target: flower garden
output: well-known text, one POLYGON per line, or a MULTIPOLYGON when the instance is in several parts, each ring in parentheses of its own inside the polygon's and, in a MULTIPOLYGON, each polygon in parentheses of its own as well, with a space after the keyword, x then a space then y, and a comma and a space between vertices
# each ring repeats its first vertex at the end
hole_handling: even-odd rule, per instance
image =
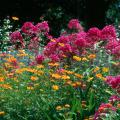
POLYGON ((115 27, 111 25, 106 26, 101 30, 95 27, 91 28, 86 32, 80 23, 77 19, 73 19, 69 21, 68 26, 65 31, 62 32, 60 36, 56 38, 50 34, 50 29, 47 21, 44 21, 35 25, 31 22, 25 22, 22 27, 9 35, 9 41, 8 41, 11 45, 7 46, 7 50, 0 53, 0 120, 120 120, 120 43, 115 27))

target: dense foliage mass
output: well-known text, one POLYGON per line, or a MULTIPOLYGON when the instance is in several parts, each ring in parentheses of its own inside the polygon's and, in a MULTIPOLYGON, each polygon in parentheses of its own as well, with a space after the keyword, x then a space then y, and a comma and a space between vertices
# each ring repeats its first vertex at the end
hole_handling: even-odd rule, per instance
POLYGON ((63 31, 59 37, 55 38, 49 34, 50 29, 47 20, 40 23, 34 24, 31 22, 27 22, 18 30, 10 34, 9 38, 9 42, 12 46, 8 46, 7 51, 1 52, 0 57, 0 94, 0 119, 3 120, 119 120, 120 112, 120 69, 120 42, 115 29, 114 26, 110 25, 106 26, 101 30, 95 27, 91 28, 86 32, 80 23, 77 19, 73 19, 69 21, 67 29, 63 31), (49 41, 47 45, 45 45, 46 41, 49 41))

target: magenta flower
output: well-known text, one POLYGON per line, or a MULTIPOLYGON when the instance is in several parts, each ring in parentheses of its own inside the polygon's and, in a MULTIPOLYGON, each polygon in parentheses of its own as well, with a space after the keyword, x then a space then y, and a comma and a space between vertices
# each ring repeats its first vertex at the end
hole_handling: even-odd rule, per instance
POLYGON ((107 26, 106 26, 102 29, 101 34, 101 39, 103 40, 107 40, 116 39, 116 31, 114 26, 110 25, 109 25, 107 26))
POLYGON ((49 26, 47 21, 45 21, 40 23, 39 23, 35 26, 38 28, 39 32, 48 33, 49 31, 49 26))
POLYGON ((60 59, 58 55, 54 54, 50 55, 50 58, 52 62, 58 62, 60 59))
POLYGON ((69 21, 68 26, 69 29, 74 29, 80 31, 78 32, 83 31, 83 28, 79 22, 79 20, 77 19, 73 19, 69 21))
POLYGON ((69 36, 60 36, 57 40, 58 43, 68 43, 69 41, 69 36))
POLYGON ((112 95, 109 99, 109 103, 110 101, 112 104, 117 101, 120 101, 120 97, 116 95, 112 95))
POLYGON ((21 29, 23 33, 30 35, 33 30, 35 30, 35 26, 31 23, 33 22, 25 22, 21 29))
POLYGON ((120 91, 120 75, 116 76, 107 76, 106 79, 107 77, 106 83, 114 89, 119 93, 120 91))
POLYGON ((118 45, 114 48, 113 48, 111 53, 117 57, 119 58, 120 56, 120 45, 118 45))
POLYGON ((11 43, 15 44, 16 46, 16 48, 20 46, 23 47, 24 47, 24 43, 23 38, 20 32, 18 31, 16 31, 10 34, 10 39, 11 43))
POLYGON ((92 28, 90 28, 87 33, 86 38, 87 38, 87 42, 91 44, 95 44, 94 43, 99 41, 101 36, 101 32, 98 28, 94 27, 92 28))
POLYGON ((43 55, 37 55, 35 59, 37 64, 42 64, 42 63, 44 60, 45 59, 43 55))

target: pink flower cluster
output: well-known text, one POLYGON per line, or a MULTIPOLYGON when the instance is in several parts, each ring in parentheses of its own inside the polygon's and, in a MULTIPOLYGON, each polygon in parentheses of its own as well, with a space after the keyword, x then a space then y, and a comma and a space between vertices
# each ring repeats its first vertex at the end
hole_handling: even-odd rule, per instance
POLYGON ((120 97, 116 95, 112 95, 109 99, 109 101, 112 105, 113 104, 117 101, 120 101, 120 97))
POLYGON ((116 76, 107 76, 107 78, 106 83, 114 89, 119 93, 120 93, 120 75, 116 76))
POLYGON ((104 46, 108 52, 109 53, 114 55, 118 57, 119 55, 120 57, 120 42, 117 40, 115 28, 111 25, 106 26, 101 30, 95 27, 89 29, 87 32, 83 31, 83 27, 81 26, 79 21, 77 19, 73 19, 69 21, 68 26, 69 29, 73 29, 77 30, 75 34, 74 32, 70 34, 69 31, 67 34, 67 31, 59 37, 57 38, 53 38, 53 37, 49 35, 49 27, 47 22, 46 21, 33 25, 33 23, 29 22, 24 23, 24 24, 21 29, 21 32, 18 31, 14 32, 10 35, 11 41, 11 43, 15 44, 15 43, 19 42, 22 46, 26 45, 28 49, 35 52, 37 54, 38 54, 39 46, 41 44, 39 44, 41 40, 40 35, 43 35, 47 37, 47 39, 52 39, 44 48, 43 54, 47 57, 51 59, 53 61, 59 61, 66 57, 71 57, 74 55, 79 55, 77 56, 84 54, 88 47, 89 48, 94 48, 94 45, 98 42, 103 41, 101 42, 106 42, 106 45, 104 46), (27 37, 27 43, 25 40, 27 37))
POLYGON ((20 32, 18 31, 16 31, 11 34, 10 35, 10 42, 15 45, 16 49, 17 48, 21 47, 19 46, 24 47, 24 43, 23 38, 20 32))
POLYGON ((28 35, 34 35, 32 34, 38 35, 36 34, 44 33, 44 34, 49 32, 49 27, 47 21, 42 21, 44 22, 39 23, 35 25, 34 25, 30 22, 25 22, 21 29, 22 32, 28 35))
MULTIPOLYGON (((17 31, 13 32, 10 36, 11 43, 14 44, 18 43, 19 42, 23 47, 23 45, 25 46, 30 50, 36 53, 37 52, 38 52, 39 47, 41 39, 40 35, 46 36, 48 39, 52 37, 49 35, 49 29, 48 22, 46 21, 44 21, 42 22, 35 25, 34 26, 32 22, 25 22, 21 28, 21 32, 17 31)), ((16 47, 17 49, 17 44, 16 47)))
POLYGON ((69 30, 70 29, 76 29, 81 28, 80 32, 69 34, 66 32, 66 33, 61 35, 60 37, 53 39, 45 46, 44 51, 44 55, 50 58, 51 55, 52 57, 55 53, 55 56, 58 58, 55 60, 60 60, 64 58, 65 56, 70 57, 74 55, 83 55, 81 54, 85 53, 86 49, 91 47, 94 48, 94 44, 101 41, 103 42, 105 41, 107 43, 105 47, 107 51, 111 51, 109 52, 113 54, 118 54, 116 50, 118 48, 114 49, 117 45, 118 47, 118 41, 115 39, 117 39, 116 34, 115 28, 111 25, 106 26, 101 30, 95 27, 89 29, 88 32, 84 32, 82 28, 79 26, 81 26, 78 20, 76 19, 71 19, 68 25, 69 30))
POLYGON ((112 104, 108 103, 104 104, 106 103, 102 103, 96 112, 94 118, 94 120, 101 120, 99 119, 107 116, 105 115, 111 111, 116 111, 117 110, 116 107, 115 108, 112 104))
POLYGON ((75 19, 71 19, 73 20, 70 20, 68 24, 68 28, 71 29, 77 30, 78 32, 83 31, 83 28, 79 22, 79 20, 75 19))

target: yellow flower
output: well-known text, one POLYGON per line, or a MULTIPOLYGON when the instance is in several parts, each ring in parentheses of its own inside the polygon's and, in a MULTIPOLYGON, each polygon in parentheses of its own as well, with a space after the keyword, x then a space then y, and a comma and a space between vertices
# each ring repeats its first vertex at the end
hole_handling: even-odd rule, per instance
POLYGON ((40 76, 44 74, 44 71, 39 70, 41 71, 36 71, 36 73, 34 73, 40 76))
POLYGON ((105 81, 108 80, 104 77, 100 78, 105 81))
POLYGON ((65 106, 66 108, 70 108, 70 105, 69 104, 65 104, 65 106))
POLYGON ((62 77, 60 75, 56 73, 57 74, 52 74, 52 77, 56 79, 60 79, 62 77))
POLYGON ((62 75, 62 77, 61 75, 62 79, 66 80, 70 79, 70 77, 66 75, 62 75))
POLYGON ((72 71, 66 70, 64 71, 68 74, 74 74, 74 72, 72 71))
POLYGON ((81 86, 83 84, 79 81, 77 81, 76 84, 77 86, 81 86))
POLYGON ((57 42, 53 39, 49 40, 52 42, 57 42))
POLYGON ((56 109, 57 110, 62 110, 62 107, 61 106, 57 106, 56 109))
POLYGON ((95 54, 91 54, 87 57, 90 59, 95 59, 96 57, 96 55, 95 54))
POLYGON ((38 77, 34 76, 30 76, 32 77, 30 78, 33 82, 34 81, 38 80, 38 77))
POLYGON ((32 87, 27 87, 27 90, 34 90, 34 87, 30 86, 32 87))
POLYGON ((89 77, 88 80, 88 82, 94 79, 92 78, 94 77, 89 77))
POLYGON ((97 67, 93 69, 93 72, 96 72, 101 68, 97 67))
POLYGON ((82 77, 83 79, 83 76, 79 74, 75 73, 75 76, 81 79, 82 77))
POLYGON ((64 47, 64 44, 62 43, 58 43, 59 46, 64 47))
POLYGON ((12 19, 16 21, 20 20, 19 19, 18 17, 13 16, 12 19))
POLYGON ((7 89, 12 89, 11 85, 7 84, 0 84, 0 87, 7 89))
POLYGON ((83 56, 82 61, 88 61, 88 60, 85 56, 84 58, 83 56))
POLYGON ((4 111, 0 111, 0 116, 2 116, 6 113, 4 111))
POLYGON ((49 66, 55 67, 59 66, 59 63, 48 63, 49 66))
POLYGON ((70 66, 66 65, 64 67, 65 69, 69 67, 70 66))
POLYGON ((39 69, 44 68, 44 65, 37 65, 38 70, 39 69))
POLYGON ((102 74, 98 73, 97 75, 96 73, 96 77, 102 79, 102 77, 103 79, 102 74))
POLYGON ((53 84, 52 89, 56 91, 59 90, 59 86, 58 85, 54 85, 53 84))
POLYGON ((77 61, 81 61, 81 58, 78 56, 73 56, 73 59, 77 61))
POLYGON ((108 72, 109 70, 109 68, 105 67, 103 67, 102 70, 104 72, 108 72))

